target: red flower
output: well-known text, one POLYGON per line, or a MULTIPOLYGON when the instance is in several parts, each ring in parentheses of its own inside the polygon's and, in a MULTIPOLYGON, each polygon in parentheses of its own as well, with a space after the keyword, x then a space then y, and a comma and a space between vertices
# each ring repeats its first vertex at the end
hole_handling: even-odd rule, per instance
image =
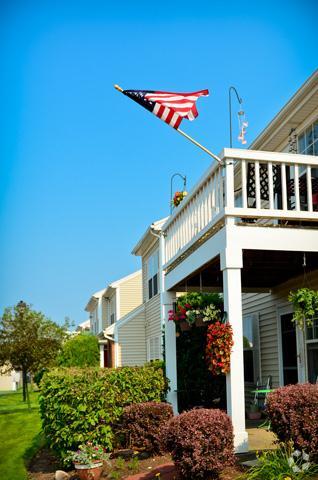
POLYGON ((211 371, 212 375, 216 375, 230 372, 230 362, 231 350, 233 346, 233 332, 230 324, 222 324, 219 321, 208 326, 206 350, 206 360, 208 368, 211 371))

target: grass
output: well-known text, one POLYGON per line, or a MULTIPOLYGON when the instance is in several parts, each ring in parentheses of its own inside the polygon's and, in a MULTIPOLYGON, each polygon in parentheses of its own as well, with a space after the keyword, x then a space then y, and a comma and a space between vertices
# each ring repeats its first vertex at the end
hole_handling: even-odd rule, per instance
POLYGON ((41 430, 41 425, 38 407, 38 392, 30 392, 31 410, 28 410, 27 404, 22 401, 22 392, 6 392, 0 394, 0 466, 1 478, 13 480, 25 480, 28 478, 25 463, 29 461, 42 443, 41 430))

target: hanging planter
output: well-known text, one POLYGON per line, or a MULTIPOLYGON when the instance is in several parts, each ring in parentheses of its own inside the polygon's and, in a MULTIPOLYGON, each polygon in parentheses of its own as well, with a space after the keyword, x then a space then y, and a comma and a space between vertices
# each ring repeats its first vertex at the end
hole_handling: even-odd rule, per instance
POLYGON ((176 191, 172 200, 172 205, 175 207, 177 207, 187 195, 187 192, 185 191, 176 191))
POLYGON ((234 343, 233 340, 233 331, 231 325, 228 323, 222 323, 218 321, 208 326, 207 335, 206 351, 205 354, 207 366, 212 375, 226 374, 230 372, 230 361, 231 351, 234 343))
POLYGON ((192 326, 201 327, 207 326, 211 322, 220 321, 224 320, 223 301, 221 297, 217 294, 207 294, 195 292, 191 292, 183 295, 178 298, 175 310, 169 310, 169 320, 173 321, 180 326, 181 331, 189 330, 192 326))
POLYGON ((295 291, 291 291, 288 297, 289 302, 293 303, 294 311, 292 320, 297 324, 299 328, 303 329, 305 325, 312 326, 315 319, 318 319, 318 291, 307 288, 301 288, 295 291))

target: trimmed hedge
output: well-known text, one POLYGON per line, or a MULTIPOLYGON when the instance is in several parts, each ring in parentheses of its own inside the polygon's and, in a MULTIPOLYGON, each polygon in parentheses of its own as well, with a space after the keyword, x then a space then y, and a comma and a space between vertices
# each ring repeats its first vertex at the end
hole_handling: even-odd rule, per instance
POLYGON ((196 479, 203 478, 219 478, 219 473, 223 470, 225 466, 233 465, 235 461, 234 452, 234 447, 233 428, 230 418, 222 411, 218 409, 193 409, 171 419, 163 430, 163 440, 162 438, 163 449, 169 452, 182 478, 196 479))
POLYGON ((155 364, 142 367, 125 367, 117 369, 98 369, 94 368, 78 369, 55 369, 45 374, 41 383, 40 410, 42 421, 42 427, 50 445, 59 455, 63 459, 68 449, 76 449, 79 444, 89 441, 103 445, 107 450, 112 450, 114 439, 113 426, 117 423, 123 412, 124 407, 131 404, 152 401, 159 402, 164 399, 167 385, 162 369, 155 364))
POLYGON ((286 386, 278 389, 270 393, 267 398, 266 410, 268 414, 271 424, 271 428, 281 442, 293 441, 295 449, 304 450, 310 455, 312 460, 318 462, 318 384, 306 384, 299 384, 286 386))
POLYGON ((167 403, 149 402, 136 404, 125 407, 121 420, 121 431, 124 435, 125 441, 125 446, 130 448, 144 450, 152 454, 159 454, 161 451, 161 441, 162 429, 169 419, 173 418, 173 410, 171 405, 167 403))

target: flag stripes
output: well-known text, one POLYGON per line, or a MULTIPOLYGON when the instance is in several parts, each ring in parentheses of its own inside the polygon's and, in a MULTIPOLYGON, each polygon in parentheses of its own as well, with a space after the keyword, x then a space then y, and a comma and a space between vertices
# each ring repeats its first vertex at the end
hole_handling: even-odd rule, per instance
POLYGON ((195 103, 200 96, 208 96, 209 94, 208 90, 202 90, 197 92, 187 93, 179 93, 155 91, 147 91, 125 90, 122 92, 138 103, 146 108, 159 118, 161 119, 174 128, 177 129, 184 117, 192 121, 199 115, 195 103))

